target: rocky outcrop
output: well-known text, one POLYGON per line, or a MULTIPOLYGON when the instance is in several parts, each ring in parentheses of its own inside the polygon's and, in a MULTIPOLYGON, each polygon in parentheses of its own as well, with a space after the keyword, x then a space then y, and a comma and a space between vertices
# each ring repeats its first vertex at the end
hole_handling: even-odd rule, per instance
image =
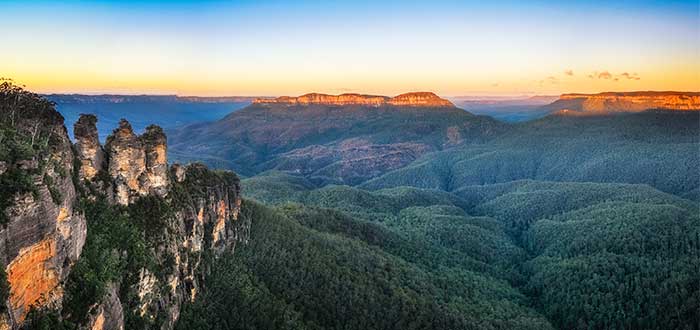
POLYGON ((155 253, 158 264, 165 265, 172 262, 172 269, 157 276, 145 269, 140 271, 137 283, 131 288, 132 296, 138 297, 136 312, 142 317, 153 322, 162 315, 162 329, 172 329, 179 316, 181 304, 195 300, 206 276, 202 258, 205 251, 210 251, 215 257, 224 251, 233 251, 238 243, 247 243, 251 223, 239 217, 241 202, 239 178, 231 172, 212 172, 203 165, 195 164, 184 166, 176 164, 168 171, 172 179, 170 183, 172 192, 168 198, 176 210, 173 218, 166 232, 171 234, 149 238, 159 242, 155 253))
POLYGON ((544 107, 555 113, 575 115, 598 114, 625 112, 639 112, 652 109, 657 109, 687 111, 695 111, 700 110, 700 93, 696 92, 626 92, 622 93, 610 92, 595 94, 564 94, 556 101, 544 107))
POLYGON ((331 95, 315 93, 306 94, 298 97, 291 97, 285 96, 272 99, 259 98, 253 101, 254 104, 269 104, 305 105, 316 104, 341 106, 348 105, 354 105, 373 106, 375 107, 388 105, 397 106, 445 107, 455 107, 450 101, 443 99, 431 92, 413 92, 399 95, 395 97, 355 94, 350 93, 337 95, 331 95))
POLYGON ((413 92, 399 95, 390 99, 389 99, 387 103, 396 106, 412 106, 435 107, 455 107, 450 101, 440 98, 435 94, 431 92, 413 92))
POLYGON ((77 156, 81 163, 80 170, 80 177, 87 180, 91 180, 103 169, 104 155, 100 142, 96 125, 97 119, 95 115, 83 114, 74 125, 74 134, 76 141, 76 148, 77 156))
MULTIPOLYGON (((216 256, 226 250, 233 250, 238 242, 247 242, 250 223, 239 218, 241 200, 239 178, 231 172, 214 172, 201 165, 173 165, 172 171, 168 166, 166 136, 158 126, 149 126, 141 136, 135 134, 127 121, 122 120, 103 148, 99 143, 94 115, 82 115, 74 127, 76 144, 71 144, 61 117, 50 104, 40 97, 17 88, 6 91, 7 85, 0 85, 0 125, 20 138, 11 141, 22 145, 10 145, 0 162, 0 176, 10 175, 21 180, 16 187, 3 187, 0 232, 0 260, 5 268, 10 289, 9 296, 3 297, 7 312, 0 313, 0 329, 17 329, 21 327, 30 309, 51 310, 78 323, 80 329, 110 330, 126 328, 128 317, 139 317, 152 328, 173 329, 183 303, 194 300, 206 277, 203 255, 216 256), (149 261, 134 269, 124 270, 106 283, 101 296, 85 302, 86 315, 61 314, 64 297, 75 297, 75 289, 81 290, 75 277, 68 278, 73 266, 79 261, 88 233, 86 219, 80 203, 101 205, 125 218, 132 221, 145 240, 138 248, 149 261), (29 104, 16 104, 17 100, 34 102, 29 104), (153 213, 150 206, 160 209, 153 213), (14 189, 7 194, 5 188, 14 189)), ((97 256, 93 253, 89 263, 81 266, 89 267, 104 255, 110 255, 122 261, 131 260, 126 250, 110 248, 97 256)))
MULTIPOLYGON (((166 272, 161 272, 157 275, 147 269, 139 270, 135 284, 122 290, 137 300, 131 304, 135 310, 128 310, 150 322, 162 322, 162 329, 171 329, 177 320, 182 303, 194 300, 204 277, 201 256, 205 250, 212 250, 215 255, 225 250, 232 250, 237 242, 247 240, 249 225, 239 220, 241 199, 239 179, 232 173, 214 173, 201 164, 186 165, 175 164, 168 169, 166 136, 159 126, 149 126, 141 136, 136 135, 128 122, 122 119, 119 126, 107 140, 105 147, 107 159, 105 170, 109 175, 109 181, 106 187, 88 177, 81 177, 88 191, 97 191, 118 204, 129 205, 146 196, 167 197, 166 203, 175 209, 174 215, 160 233, 147 238, 153 245, 156 264, 163 265, 174 263, 166 272)), ((93 307, 88 325, 94 329, 118 329, 124 326, 122 307, 116 310, 111 306, 121 302, 108 296, 103 302, 93 307)), ((81 118, 80 122, 94 125, 95 121, 81 118)), ((82 131, 93 131, 94 127, 81 127, 82 131)), ((76 139, 82 139, 85 134, 76 134, 76 139)), ((78 140, 76 146, 88 143, 78 140)))
POLYGON ((145 133, 141 136, 136 135, 127 120, 121 120, 118 127, 107 139, 105 146, 108 157, 107 171, 114 185, 113 188, 114 198, 117 203, 124 205, 128 205, 137 198, 151 194, 163 197, 168 193, 167 154, 167 144, 166 137, 161 128, 154 125, 148 127, 145 133))
MULTIPOLYGON (((0 260, 5 270, 10 288, 9 296, 6 302, 8 313, 1 317, 9 328, 17 328, 22 324, 31 306, 42 307, 60 306, 63 298, 63 289, 61 284, 67 277, 80 256, 87 232, 84 214, 76 207, 77 193, 72 178, 75 170, 73 166, 74 154, 61 116, 39 96, 3 85, 0 89, 0 122, 5 129, 13 130, 18 139, 4 142, 12 151, 22 143, 34 152, 12 152, 2 160, 6 168, 1 175, 12 175, 18 178, 24 178, 29 185, 10 194, 3 193, 3 205, 9 205, 2 210, 4 223, 0 228, 0 260)), ((2 186, 4 192, 12 187, 2 186)))
POLYGON ((95 308, 89 318, 86 329, 93 330, 124 330, 124 313, 119 296, 119 290, 113 283, 107 288, 107 292, 101 303, 95 308))

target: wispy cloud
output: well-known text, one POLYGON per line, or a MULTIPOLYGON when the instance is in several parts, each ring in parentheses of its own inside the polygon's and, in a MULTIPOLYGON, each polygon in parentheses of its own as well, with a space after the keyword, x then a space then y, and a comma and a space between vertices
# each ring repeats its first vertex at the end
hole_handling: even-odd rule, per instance
POLYGON ((639 80, 641 79, 638 75, 637 73, 631 73, 631 74, 627 72, 624 72, 620 74, 619 77, 631 80, 639 80))
POLYGON ((574 74, 573 70, 569 69, 570 70, 565 70, 564 73, 566 76, 574 76, 574 74))
POLYGON ((610 72, 606 71, 604 71, 599 73, 598 72, 597 78, 600 79, 609 79, 613 78, 613 76, 610 72))
POLYGON ((633 73, 625 72, 618 74, 613 74, 606 70, 601 72, 596 71, 592 73, 587 75, 588 78, 593 79, 598 79, 611 80, 617 82, 623 79, 630 80, 641 80, 641 77, 637 73, 633 73))

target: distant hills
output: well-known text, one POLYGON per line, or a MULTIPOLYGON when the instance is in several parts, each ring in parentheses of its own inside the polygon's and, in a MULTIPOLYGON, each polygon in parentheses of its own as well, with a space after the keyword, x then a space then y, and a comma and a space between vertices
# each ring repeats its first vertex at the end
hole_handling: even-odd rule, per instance
POLYGON ((650 91, 638 91, 636 92, 607 92, 596 94, 582 94, 574 93, 557 96, 546 95, 529 97, 525 96, 514 97, 463 96, 450 98, 457 106, 475 114, 488 115, 505 122, 521 122, 540 118, 553 113, 564 115, 596 115, 616 113, 637 112, 653 109, 682 110, 700 110, 700 92, 650 91))
POLYGON ((451 97, 450 99, 458 107, 479 115, 487 115, 505 122, 521 122, 540 118, 546 116, 551 110, 542 107, 546 105, 558 100, 559 96, 553 95, 539 95, 537 96, 494 97, 492 96, 467 96, 451 97))
POLYGON ((247 96, 216 96, 212 97, 194 96, 162 95, 129 95, 107 94, 94 95, 80 94, 45 94, 44 97, 58 104, 71 104, 110 103, 134 103, 157 102, 184 103, 249 103, 259 97, 247 96))
POLYGON ((202 160, 218 167, 236 169, 240 174, 249 175, 271 169, 300 173, 321 184, 335 183, 356 184, 389 171, 406 165, 425 154, 465 143, 474 143, 488 140, 504 131, 506 125, 489 117, 473 115, 430 93, 408 93, 393 98, 352 94, 336 95, 309 94, 296 98, 286 97, 260 100, 215 122, 192 125, 169 132, 172 156, 183 161, 202 160))
MULTIPOLYGON (((368 189, 405 185, 452 191, 466 184, 483 184, 525 179, 559 181, 647 183, 665 191, 693 198, 698 194, 697 155, 693 151, 700 128, 698 122, 700 112, 649 111, 627 114, 621 119, 601 111, 593 118, 571 118, 554 115, 520 124, 507 124, 485 116, 478 116, 450 105, 430 92, 420 102, 425 104, 393 105, 395 98, 350 94, 334 96, 318 94, 260 100, 215 122, 192 125, 169 131, 170 156, 183 162, 200 160, 215 167, 233 169, 247 177, 269 170, 277 170, 299 175, 319 186, 334 184, 361 185, 368 189), (670 176, 685 184, 669 183, 670 176), (678 162, 688 165, 679 168, 678 162)), ((544 108, 552 112, 563 100, 587 103, 584 97, 563 97, 544 108)), ((631 96, 653 101, 640 105, 656 108, 655 97, 668 98, 667 93, 659 96, 631 96)), ((684 101, 685 94, 673 96, 684 101)), ((611 110, 616 103, 606 102, 611 110)), ((626 99, 616 94, 610 97, 626 99)))
POLYGON ((170 128, 198 122, 218 120, 235 110, 242 108, 251 103, 256 97, 207 97, 164 95, 96 95, 68 94, 52 94, 43 96, 56 103, 56 108, 65 118, 69 126, 76 121, 81 113, 96 115, 99 119, 97 126, 100 137, 103 141, 122 118, 129 120, 136 132, 142 132, 149 124, 156 124, 166 128, 170 128))

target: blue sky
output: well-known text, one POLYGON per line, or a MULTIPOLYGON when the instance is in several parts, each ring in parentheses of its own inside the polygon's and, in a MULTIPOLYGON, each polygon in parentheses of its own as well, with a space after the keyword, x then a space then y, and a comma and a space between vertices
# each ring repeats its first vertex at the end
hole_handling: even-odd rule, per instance
POLYGON ((608 90, 700 90, 700 9, 697 1, 638 1, 522 2, 510 1, 354 2, 268 1, 84 1, 3 1, 0 5, 0 29, 13 32, 0 34, 0 43, 10 51, 0 52, 0 76, 10 77, 40 92, 85 92, 166 93, 209 95, 293 95, 311 91, 337 93, 346 91, 393 94, 409 90, 432 90, 444 95, 585 92, 608 90))

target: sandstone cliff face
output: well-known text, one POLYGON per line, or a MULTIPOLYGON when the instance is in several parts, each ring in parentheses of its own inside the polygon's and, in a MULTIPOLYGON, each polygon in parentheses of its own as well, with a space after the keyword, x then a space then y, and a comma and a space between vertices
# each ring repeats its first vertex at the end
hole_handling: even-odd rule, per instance
POLYGON ((439 97, 433 93, 429 92, 414 92, 412 93, 407 93, 399 95, 388 100, 389 104, 397 106, 415 106, 438 107, 455 107, 450 101, 443 99, 439 97))
POLYGON ((291 97, 285 96, 273 99, 256 99, 252 103, 261 104, 272 103, 277 104, 300 105, 318 104, 343 106, 341 105, 360 105, 377 107, 386 105, 401 106, 445 107, 455 107, 450 101, 443 99, 430 92, 413 92, 399 95, 393 98, 382 96, 355 94, 351 94, 331 95, 315 93, 306 94, 298 97, 291 97))
POLYGON ((4 85, 0 92, 0 121, 7 128, 17 130, 12 142, 5 139, 6 147, 21 143, 26 148, 30 148, 32 152, 6 154, 2 160, 6 168, 1 175, 12 175, 28 178, 34 191, 19 191, 9 196, 9 206, 3 210, 6 223, 0 227, 0 259, 7 275, 10 291, 6 305, 9 312, 1 318, 7 328, 17 328, 24 320, 31 306, 60 306, 63 296, 61 284, 69 274, 72 266, 79 259, 86 236, 86 223, 83 213, 74 207, 77 193, 72 180, 73 172, 73 150, 60 114, 49 108, 35 95, 26 92, 8 91, 4 85))
POLYGON ((636 92, 618 93, 609 92, 597 94, 564 94, 555 102, 547 106, 554 112, 560 111, 561 114, 595 114, 621 112, 638 112, 653 109, 659 109, 689 111, 700 110, 700 93, 688 92, 636 92))

